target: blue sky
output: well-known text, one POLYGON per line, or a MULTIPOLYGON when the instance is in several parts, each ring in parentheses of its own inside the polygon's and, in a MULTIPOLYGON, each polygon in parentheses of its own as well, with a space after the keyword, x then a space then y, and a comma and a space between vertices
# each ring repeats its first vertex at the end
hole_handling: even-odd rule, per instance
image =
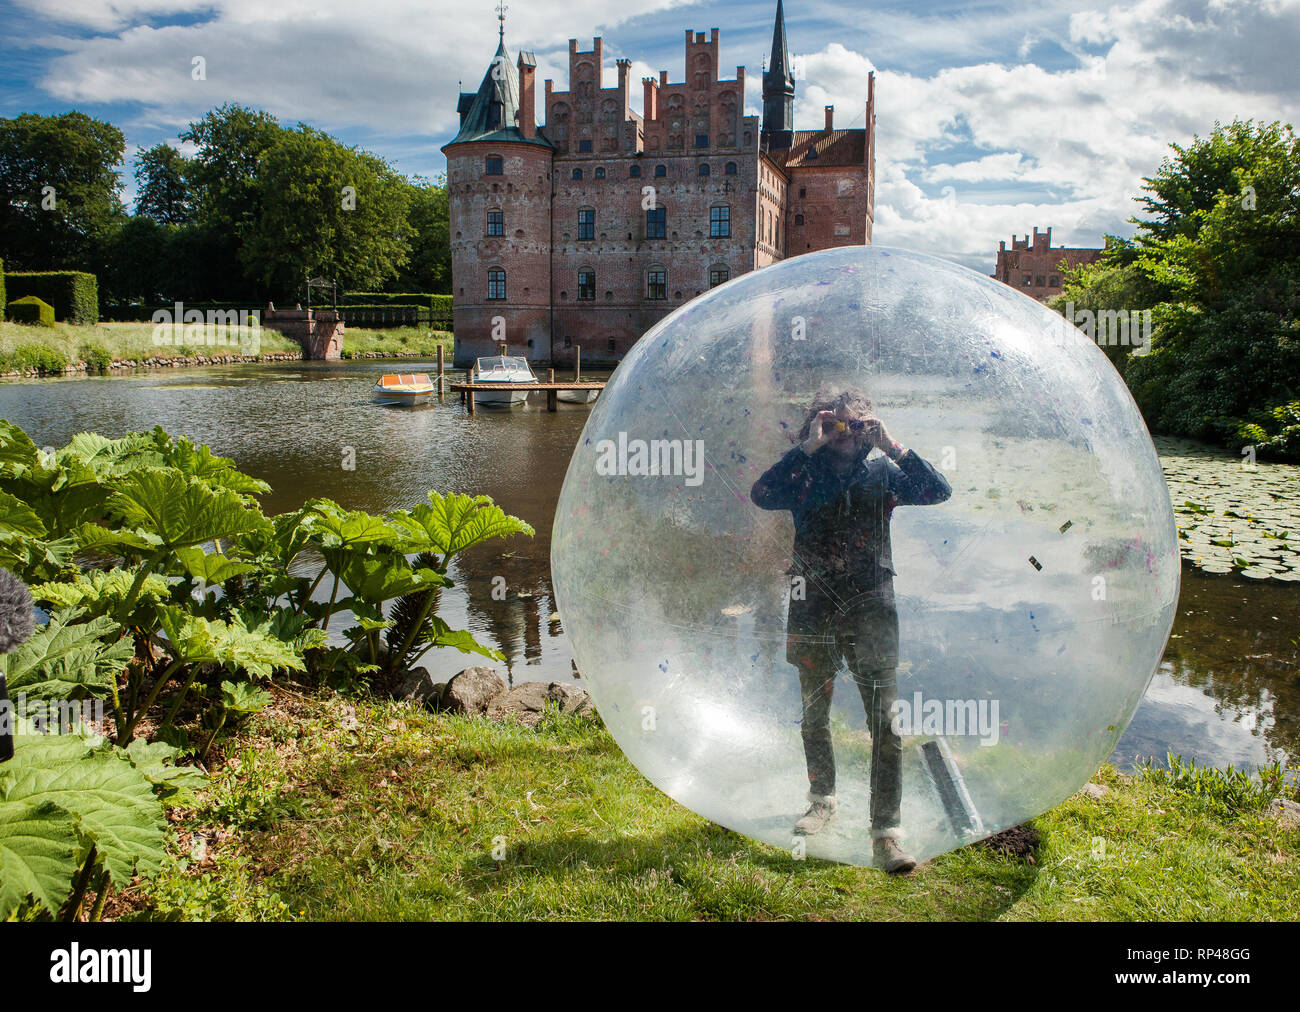
MULTIPOLYGON (((1118 5, 1096 0, 852 4, 835 0, 788 0, 785 16, 797 75, 796 126, 819 127, 824 104, 834 104, 840 126, 860 125, 868 71, 877 71, 878 184, 875 242, 932 252, 988 273, 1000 239, 1053 225, 1056 243, 1097 246, 1104 232, 1126 233, 1140 179, 1155 171, 1171 142, 1184 143, 1235 117, 1295 122, 1300 104, 1300 0, 1146 0, 1118 5)), ((289 124, 302 120, 381 155, 406 174, 436 177, 446 166, 439 149, 455 132, 458 81, 469 91, 481 78, 496 45, 495 0, 366 0, 5 0, 0 3, 0 36, 7 40, 0 71, 0 116, 79 109, 121 126, 128 140, 127 196, 131 193, 130 155, 161 140, 174 144, 187 122, 228 101, 264 108, 289 124), (206 60, 206 80, 192 79, 193 57, 206 60)), ((603 36, 607 84, 618 57, 633 59, 632 80, 667 69, 671 80, 681 80, 684 31, 721 28, 722 67, 747 66, 749 111, 759 111, 759 72, 770 43, 775 0, 730 0, 704 4, 657 0, 615 5, 602 0, 515 0, 507 15, 506 46, 536 52, 540 76, 565 87, 569 37, 588 49, 593 35, 603 36)))

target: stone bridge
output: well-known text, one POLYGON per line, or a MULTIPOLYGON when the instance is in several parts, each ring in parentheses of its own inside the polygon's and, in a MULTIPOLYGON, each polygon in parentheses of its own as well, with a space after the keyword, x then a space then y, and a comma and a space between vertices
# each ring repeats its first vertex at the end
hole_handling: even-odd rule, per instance
POLYGON ((278 310, 271 303, 261 315, 261 325, 275 330, 300 343, 306 360, 337 360, 341 358, 345 326, 339 311, 331 309, 303 309, 299 306, 291 310, 278 310))

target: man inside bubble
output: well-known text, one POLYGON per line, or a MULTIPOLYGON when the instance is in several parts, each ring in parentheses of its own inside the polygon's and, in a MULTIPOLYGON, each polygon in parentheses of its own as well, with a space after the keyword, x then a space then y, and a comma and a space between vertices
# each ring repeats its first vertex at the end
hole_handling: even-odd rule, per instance
POLYGON ((799 836, 819 833, 836 814, 835 771, 829 716, 835 677, 842 659, 856 683, 865 708, 871 740, 870 800, 874 865, 896 875, 911 871, 916 863, 904 848, 901 828, 902 740, 892 727, 892 707, 897 697, 898 619, 894 601, 890 522, 895 506, 941 504, 952 495, 948 482, 933 465, 892 438, 861 390, 824 388, 815 396, 798 435, 799 442, 760 477, 751 490, 751 501, 764 510, 791 510, 795 527, 792 591, 787 623, 787 659, 799 671, 802 703, 801 730, 809 779, 808 808, 793 829, 799 836))

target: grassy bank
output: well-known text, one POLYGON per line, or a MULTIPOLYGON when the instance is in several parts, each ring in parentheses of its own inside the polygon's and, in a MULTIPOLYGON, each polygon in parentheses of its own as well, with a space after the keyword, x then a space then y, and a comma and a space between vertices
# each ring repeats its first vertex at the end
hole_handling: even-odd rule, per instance
MULTIPOLYGON (((65 366, 82 362, 105 366, 114 360, 140 362, 148 359, 227 355, 282 355, 300 352, 298 343, 265 326, 254 335, 248 328, 213 326, 213 343, 199 343, 179 328, 176 342, 155 344, 155 326, 151 323, 102 323, 91 328, 59 323, 50 329, 0 321, 0 373, 36 369, 48 372, 61 372, 65 366)), ((344 343, 345 357, 362 357, 380 352, 392 356, 427 359, 435 359, 439 345, 444 347, 450 363, 453 338, 450 333, 413 327, 382 330, 346 329, 344 343)))
POLYGON ((110 915, 258 919, 517 919, 1078 920, 1294 919, 1300 916, 1300 830, 1284 830, 1265 813, 1262 794, 1213 788, 1203 776, 1122 775, 1105 766, 1094 779, 1105 796, 1077 795, 1033 822, 1041 840, 1032 855, 1011 858, 980 845, 942 856, 905 879, 814 860, 804 861, 711 824, 661 795, 628 763, 598 721, 552 715, 535 729, 433 714, 411 706, 298 694, 277 688, 275 703, 226 744, 224 761, 198 811, 182 813, 167 870, 157 884, 109 903, 110 915))

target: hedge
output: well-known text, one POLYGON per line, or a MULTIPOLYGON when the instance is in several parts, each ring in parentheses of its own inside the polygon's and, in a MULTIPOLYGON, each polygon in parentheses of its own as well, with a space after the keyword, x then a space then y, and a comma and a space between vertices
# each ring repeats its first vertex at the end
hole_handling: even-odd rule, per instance
POLYGON ((352 292, 339 298, 338 303, 339 307, 403 307, 415 305, 422 309, 432 310, 437 315, 450 315, 452 311, 452 294, 416 293, 352 292))
POLYGON ((9 296, 14 299, 33 296, 52 306, 57 320, 74 324, 91 325, 99 321, 98 286, 96 275, 74 271, 18 272, 8 274, 6 280, 9 296))
POLYGON ((33 296, 27 296, 11 301, 8 305, 8 315, 14 322, 32 324, 48 327, 53 327, 55 322, 55 311, 49 304, 33 296))
MULTIPOLYGON (((0 261, 0 307, 7 306, 6 297, 6 292, 4 266, 2 258, 0 261)), ((0 313, 0 322, 3 318, 3 313, 0 313)))
MULTIPOLYGON (((110 305, 104 307, 103 316, 105 320, 117 322, 152 322, 153 314, 160 309, 175 313, 175 303, 152 305, 110 305)), ((182 302, 184 311, 197 310, 205 314, 210 311, 224 312, 231 311, 245 311, 257 313, 259 321, 265 309, 265 304, 260 305, 246 302, 182 302)))

